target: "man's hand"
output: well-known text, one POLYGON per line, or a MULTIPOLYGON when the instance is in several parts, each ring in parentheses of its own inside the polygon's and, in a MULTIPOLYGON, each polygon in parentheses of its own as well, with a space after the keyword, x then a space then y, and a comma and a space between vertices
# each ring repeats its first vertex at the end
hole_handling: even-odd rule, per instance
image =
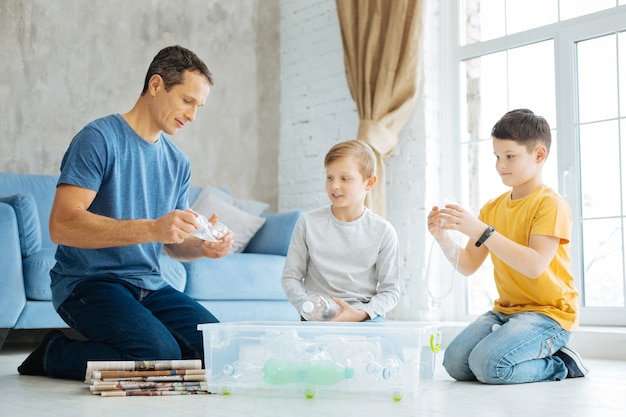
POLYGON ((343 300, 339 298, 333 297, 333 300, 341 307, 341 311, 330 321, 335 322, 360 322, 369 319, 369 315, 364 311, 355 309, 343 300))
POLYGON ((154 227, 155 241, 165 244, 179 244, 184 242, 198 226, 196 222, 196 214, 190 209, 184 211, 180 210, 175 210, 168 213, 154 221, 154 227))
MULTIPOLYGON (((161 218, 157 219, 169 232, 165 237, 171 239, 173 243, 165 244, 164 249, 169 256, 182 261, 192 261, 203 257, 214 258, 220 258, 225 256, 232 251, 232 244, 234 240, 234 234, 229 230, 227 234, 218 242, 211 242, 200 239, 192 235, 193 231, 200 227, 196 222, 197 213, 190 209, 183 211, 178 210, 167 214, 161 218), (182 240, 173 240, 182 238, 182 240)), ((218 221, 218 216, 214 213, 208 220, 214 223, 218 221)))
POLYGON ((233 232, 229 230, 228 232, 220 241, 216 242, 202 241, 202 253, 204 257, 213 258, 220 258, 225 256, 232 251, 232 244, 234 240, 234 236, 233 232))

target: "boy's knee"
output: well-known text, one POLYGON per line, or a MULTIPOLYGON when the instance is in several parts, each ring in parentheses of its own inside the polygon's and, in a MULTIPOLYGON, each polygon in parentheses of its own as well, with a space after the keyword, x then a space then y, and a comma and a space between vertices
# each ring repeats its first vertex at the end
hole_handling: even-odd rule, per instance
POLYGON ((493 384, 493 376, 488 366, 482 361, 478 361, 474 359, 468 361, 470 369, 475 376, 476 380, 482 383, 489 384, 493 384))
POLYGON ((475 381, 476 378, 467 364, 466 358, 461 356, 453 349, 452 350, 446 349, 444 352, 443 366, 447 373, 453 378, 459 381, 475 381))
POLYGON ((470 354, 468 361, 469 366, 472 372, 478 381, 485 384, 501 384, 506 383, 508 376, 501 374, 504 370, 488 358, 483 356, 470 354))

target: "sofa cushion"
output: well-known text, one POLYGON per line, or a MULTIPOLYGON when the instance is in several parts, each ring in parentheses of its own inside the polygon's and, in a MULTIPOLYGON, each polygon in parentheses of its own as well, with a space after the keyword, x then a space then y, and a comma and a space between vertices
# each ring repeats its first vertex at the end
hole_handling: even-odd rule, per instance
POLYGON ((43 248, 42 250, 34 254, 23 259, 23 269, 25 290, 27 299, 45 301, 51 300, 51 291, 50 287, 51 281, 49 273, 55 263, 55 248, 43 248))
POLYGON ((302 212, 297 210, 264 215, 266 222, 253 237, 243 251, 249 253, 270 254, 286 256, 290 242, 291 236, 296 223, 302 212))
POLYGON ((231 195, 227 187, 215 187, 210 185, 206 185, 200 189, 196 187, 191 187, 189 193, 190 206, 196 201, 199 196, 202 196, 207 193, 213 193, 218 197, 227 202, 244 211, 254 215, 261 215, 269 206, 269 204, 257 200, 236 198, 231 195))
POLYGON ((28 193, 35 197, 37 204, 37 210, 39 217, 42 243, 42 247, 57 247, 50 239, 48 225, 50 213, 54 198, 58 179, 58 175, 45 175, 23 174, 0 172, 0 195, 7 196, 17 194, 24 194, 28 193))
POLYGON ((235 239, 232 246, 233 252, 242 252, 250 240, 265 222, 265 218, 248 213, 238 208, 219 197, 215 192, 204 192, 204 189, 197 198, 191 208, 198 213, 203 215, 209 218, 214 212, 218 214, 220 222, 226 225, 235 234, 235 239))
POLYGON ((198 199, 203 198, 207 194, 212 194, 229 203, 233 204, 233 199, 228 189, 227 188, 211 186, 212 185, 206 185, 199 189, 197 193, 190 189, 190 196, 189 194, 190 201, 190 205, 194 206, 193 205, 198 199))
POLYGON ((260 215, 270 206, 267 203, 260 201, 248 199, 233 198, 233 205, 251 214, 256 215, 260 215))
POLYGON ((41 234, 40 221, 37 209, 37 204, 32 194, 28 193, 22 193, 4 197, 0 197, 0 202, 6 203, 12 206, 15 212, 17 221, 21 253, 22 257, 27 257, 41 250, 42 243, 41 234))
POLYGON ((286 296, 282 288, 281 281, 282 272, 286 257, 276 255, 231 253, 225 257, 218 259, 203 259, 184 263, 187 274, 187 282, 186 293, 195 299, 202 300, 285 300, 286 296))
MULTIPOLYGON (((50 277, 49 272, 55 264, 55 255, 56 249, 52 248, 43 248, 41 251, 23 259, 23 265, 24 283, 27 299, 32 300, 47 301, 51 300, 50 277)), ((165 255, 161 255, 160 259, 161 271, 164 280, 173 287, 180 291, 184 291, 186 284, 186 272, 182 264, 165 255)))

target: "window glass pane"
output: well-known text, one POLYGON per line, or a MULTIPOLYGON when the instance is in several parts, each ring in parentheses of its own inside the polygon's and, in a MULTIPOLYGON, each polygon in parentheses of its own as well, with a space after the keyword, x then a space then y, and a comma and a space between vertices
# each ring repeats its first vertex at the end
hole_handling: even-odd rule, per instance
POLYGON ((467 314, 474 315, 478 315, 492 309, 495 299, 498 298, 498 294, 493 275, 493 265, 489 256, 478 270, 471 277, 467 277, 467 314))
POLYGON ((497 38, 505 35, 505 3, 501 0, 466 0, 464 3, 464 14, 465 18, 464 33, 462 34, 463 44, 468 44, 497 38))
POLYGON ((615 0, 560 0, 560 20, 564 20, 588 14, 616 6, 615 0))
POLYGON ((467 173, 462 182, 462 190, 461 203, 470 211, 477 216, 481 207, 490 199, 495 198, 509 189, 503 183, 495 168, 496 159, 493 153, 493 144, 491 139, 461 145, 462 172, 467 173))
POLYGON ((556 128, 556 119, 554 63, 554 50, 553 41, 549 40, 509 50, 508 61, 509 109, 527 108, 544 117, 553 129, 556 128))
POLYGON ((506 7, 507 34, 515 33, 553 23, 558 21, 558 0, 506 0, 506 7))
POLYGON ((616 48, 616 35, 609 35, 598 38, 580 42, 577 45, 578 92, 579 96, 579 116, 582 123, 613 118, 617 116, 617 71, 616 48))
POLYGON ((621 172, 621 183, 622 201, 621 199, 622 208, 621 212, 622 216, 626 216, 626 167, 622 161, 626 161, 626 140, 623 139, 626 137, 626 120, 622 119, 620 123, 620 144, 621 156, 620 160, 621 172))
POLYGON ((580 172, 582 207, 583 218, 614 216, 621 216, 620 191, 620 153, 618 131, 618 125, 616 121, 611 121, 580 126, 580 162, 581 168, 580 172))
POLYGON ((543 183, 551 188, 556 192, 558 192, 559 185, 558 180, 558 144, 559 142, 557 132, 555 129, 551 129, 551 136, 552 140, 547 160, 545 161, 544 166, 542 172, 542 179, 543 183))
POLYGON ((620 114, 621 118, 626 116, 626 32, 622 32, 618 34, 618 49, 619 83, 619 92, 620 114))
POLYGON ((623 236, 621 219, 602 219, 600 220, 587 220, 583 222, 584 280, 584 306, 589 307, 624 307, 623 256, 623 236))
POLYGON ((543 42, 483 56, 479 58, 464 61, 461 72, 465 74, 464 84, 466 99, 466 106, 463 110, 476 116, 467 120, 470 124, 467 131, 471 132, 470 137, 476 139, 485 139, 490 138, 491 129, 497 120, 510 109, 519 108, 528 108, 545 117, 552 128, 556 128, 556 118, 553 40, 543 42), (535 65, 538 60, 543 65, 535 65))
POLYGON ((491 129, 495 123, 508 109, 507 92, 507 75, 506 52, 501 52, 466 61, 462 64, 462 72, 465 76, 464 90, 464 111, 467 116, 467 124, 465 133, 469 136, 464 140, 490 139, 491 129))

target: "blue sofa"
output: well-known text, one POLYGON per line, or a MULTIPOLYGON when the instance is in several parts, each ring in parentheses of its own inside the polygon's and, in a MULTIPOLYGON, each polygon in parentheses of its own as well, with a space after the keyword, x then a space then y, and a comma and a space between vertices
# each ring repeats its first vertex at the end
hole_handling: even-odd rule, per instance
MULTIPOLYGON (((51 242, 48 229, 48 222, 58 176, 6 173, 0 172, 0 280, 0 349, 10 329, 38 329, 67 327, 52 307, 49 271, 54 264, 56 245, 51 242)), ((292 230, 301 212, 290 211, 264 215, 266 221, 249 242, 242 253, 232 253, 221 259, 203 259, 192 262, 179 262, 164 255, 160 257, 163 278, 174 287, 188 294, 205 306, 221 321, 266 320, 298 320, 299 316, 287 299, 282 289, 280 280, 292 230)), ((190 200, 198 195, 199 189, 193 188, 190 194, 190 200)))

